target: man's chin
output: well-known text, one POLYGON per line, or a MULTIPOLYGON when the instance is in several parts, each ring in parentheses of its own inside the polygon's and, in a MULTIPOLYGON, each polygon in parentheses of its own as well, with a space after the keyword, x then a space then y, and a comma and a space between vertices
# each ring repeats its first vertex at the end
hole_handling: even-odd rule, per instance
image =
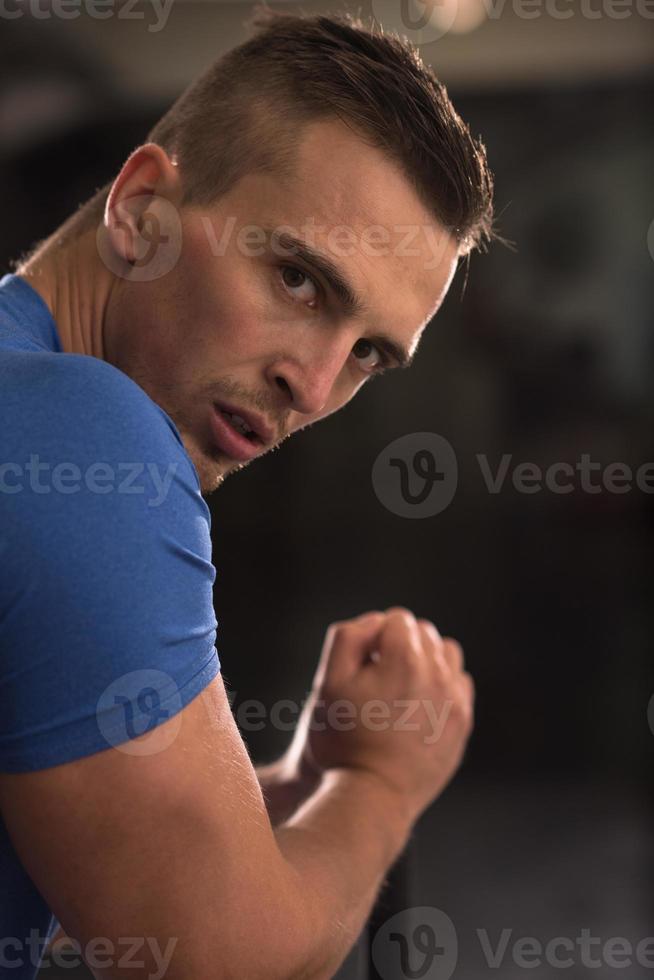
POLYGON ((206 496, 214 492, 220 487, 229 471, 229 460, 221 454, 208 452, 200 446, 194 436, 180 428, 180 433, 184 447, 195 468, 198 478, 202 495, 206 496))
POLYGON ((193 454, 189 453, 194 464, 197 473, 202 495, 205 497, 215 492, 222 484, 229 473, 233 471, 232 466, 227 460, 223 459, 218 460, 209 455, 201 454, 193 454))
POLYGON ((178 427, 187 453, 193 463, 197 473, 202 495, 207 496, 215 492, 229 475, 243 469, 249 463, 235 460, 212 446, 207 447, 200 444, 196 437, 184 429, 178 427))
POLYGON ((223 483, 228 476, 243 469, 249 463, 236 461, 219 452, 205 453, 197 452, 189 454, 197 472, 202 495, 207 496, 215 492, 223 483))

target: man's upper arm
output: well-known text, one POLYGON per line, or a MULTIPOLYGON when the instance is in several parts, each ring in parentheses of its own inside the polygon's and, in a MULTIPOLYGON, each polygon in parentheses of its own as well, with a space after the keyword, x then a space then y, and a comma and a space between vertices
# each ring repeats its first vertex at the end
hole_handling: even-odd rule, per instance
POLYGON ((293 977, 295 956, 300 963, 304 929, 295 917, 299 906, 294 881, 278 849, 252 765, 233 719, 220 675, 175 718, 170 719, 144 737, 148 753, 132 755, 119 746, 64 765, 29 773, 0 775, 0 808, 18 855, 69 936, 77 938, 97 977, 130 979, 151 976, 172 956, 165 975, 170 979, 293 977), (117 968, 117 959, 127 952, 126 937, 143 939, 135 959, 146 962, 145 968, 117 968), (108 941, 93 963, 93 941, 102 937, 108 941))
POLYGON ((18 856, 66 932, 84 945, 103 938, 114 945, 112 964, 94 969, 100 977, 142 977, 157 970, 117 968, 121 937, 142 937, 141 959, 154 964, 153 949, 175 951, 168 978, 275 976, 257 963, 291 963, 303 930, 292 929, 291 874, 277 846, 254 771, 233 720, 220 674, 216 650, 209 510, 201 497, 196 473, 171 422, 133 381, 102 361, 73 355, 42 356, 33 353, 15 359, 16 405, 7 404, 2 437, 5 459, 14 460, 13 492, 1 495, 0 630, 0 810, 18 856))

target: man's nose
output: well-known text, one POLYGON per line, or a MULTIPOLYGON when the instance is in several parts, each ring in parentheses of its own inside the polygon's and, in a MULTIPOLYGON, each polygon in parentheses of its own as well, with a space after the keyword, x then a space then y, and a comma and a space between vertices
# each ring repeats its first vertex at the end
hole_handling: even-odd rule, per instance
POLYGON ((269 375, 274 384, 287 394, 287 407, 303 414, 314 415, 323 411, 328 404, 334 388, 351 352, 351 341, 348 345, 334 344, 328 349, 318 352, 313 352, 305 357, 293 354, 278 359, 270 366, 269 375))

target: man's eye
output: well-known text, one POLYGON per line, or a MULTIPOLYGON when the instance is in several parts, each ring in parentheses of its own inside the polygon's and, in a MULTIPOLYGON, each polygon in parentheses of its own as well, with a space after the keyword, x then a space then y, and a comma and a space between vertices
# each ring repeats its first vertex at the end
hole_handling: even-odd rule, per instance
POLYGON ((364 339, 360 339, 354 346, 352 350, 359 361, 359 365, 365 370, 375 374, 379 374, 383 373, 387 366, 384 356, 379 350, 371 341, 364 339), (373 356, 375 359, 373 363, 366 364, 365 361, 373 356))
POLYGON ((310 304, 315 302, 318 297, 319 292, 317 284, 312 277, 296 266, 287 265, 281 267, 282 280, 285 288, 296 300, 310 304))

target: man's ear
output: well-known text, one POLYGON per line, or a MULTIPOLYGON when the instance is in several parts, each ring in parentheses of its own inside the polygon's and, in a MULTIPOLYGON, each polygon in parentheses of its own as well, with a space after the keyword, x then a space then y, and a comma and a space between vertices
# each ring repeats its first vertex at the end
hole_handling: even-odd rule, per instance
POLYGON ((182 198, 180 173, 175 162, 171 159, 163 148, 153 143, 147 143, 135 149, 128 158, 111 188, 105 205, 104 226, 110 243, 117 256, 129 265, 138 261, 143 250, 142 230, 145 211, 157 210, 157 200, 165 201, 176 209, 182 198))

